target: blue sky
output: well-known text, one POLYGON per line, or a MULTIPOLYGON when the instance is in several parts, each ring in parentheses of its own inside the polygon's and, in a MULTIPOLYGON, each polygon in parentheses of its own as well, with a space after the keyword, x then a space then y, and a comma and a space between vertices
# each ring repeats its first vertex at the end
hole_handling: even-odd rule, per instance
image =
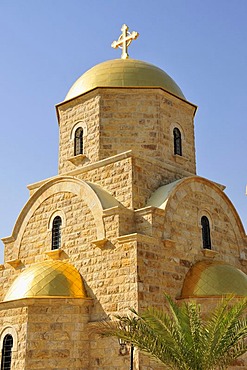
MULTIPOLYGON (((247 169, 246 153, 247 141, 247 24, 246 20, 247 8, 247 0, 169 0, 138 1, 134 0, 117 1, 111 0, 0 0, 0 104, 1 108, 0 123, 0 167, 1 171, 0 194, 0 237, 5 237, 10 235, 17 216, 28 199, 28 192, 26 185, 57 174, 58 140, 58 128, 54 105, 62 101, 73 82, 85 71, 99 62, 120 57, 120 51, 110 47, 112 41, 118 38, 122 24, 126 23, 131 29, 140 32, 139 39, 131 44, 130 57, 150 62, 165 70, 179 85, 187 99, 198 106, 195 122, 197 174, 227 186, 226 192, 236 207, 246 228, 247 224, 247 200, 245 192, 247 169)), ((3 245, 0 243, 0 261, 2 261, 3 245)))

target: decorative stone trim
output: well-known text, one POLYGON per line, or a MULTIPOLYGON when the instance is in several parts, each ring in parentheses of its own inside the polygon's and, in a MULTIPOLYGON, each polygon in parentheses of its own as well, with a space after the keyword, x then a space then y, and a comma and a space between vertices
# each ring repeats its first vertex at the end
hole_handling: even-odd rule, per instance
POLYGON ((51 233, 52 232, 52 228, 54 219, 57 215, 58 216, 60 217, 62 221, 61 228, 62 230, 66 225, 66 219, 65 215, 63 211, 59 209, 55 210, 57 211, 52 212, 50 216, 49 217, 48 225, 48 229, 51 233))
POLYGON ((0 271, 4 270, 4 264, 0 264, 0 271))
POLYGON ((4 347, 3 346, 3 342, 4 338, 7 334, 10 334, 13 338, 13 345, 12 350, 13 352, 17 351, 18 347, 18 339, 16 329, 10 324, 8 324, 4 327, 0 329, 2 329, 0 333, 0 348, 4 347))
MULTIPOLYGON (((54 176, 45 180, 40 181, 29 185, 27 187, 31 192, 39 188, 46 183, 52 180, 60 178, 64 176, 75 176, 79 174, 85 173, 104 166, 121 161, 125 159, 134 157, 134 152, 131 150, 125 152, 94 162, 95 163, 86 164, 83 167, 69 171, 61 176, 61 175, 54 176)), ((175 171, 176 169, 173 162, 164 164, 160 161, 154 158, 149 158, 149 160, 145 159, 146 162, 156 165, 167 170, 175 171)), ((195 174, 186 170, 182 170, 181 174, 185 177, 195 176, 195 174)), ((178 156, 184 159, 184 157, 178 156)))
POLYGON ((78 120, 74 126, 73 126, 70 137, 70 141, 73 141, 75 136, 75 133, 78 128, 82 128, 83 130, 83 137, 86 137, 87 135, 87 125, 85 121, 81 120, 79 120, 79 122, 78 120))
POLYGON ((138 242, 142 242, 153 243, 157 244, 157 238, 152 237, 147 235, 135 233, 131 234, 123 235, 117 238, 117 239, 120 244, 122 243, 135 241, 138 242))
POLYGON ((81 165, 85 158, 87 158, 86 155, 82 154, 81 154, 68 158, 68 162, 69 161, 75 165, 77 165, 75 166, 81 165))
POLYGON ((218 183, 216 182, 212 182, 217 186, 223 191, 226 189, 226 186, 218 183))
POLYGON ((146 207, 133 211, 139 216, 144 216, 150 214, 155 214, 153 213, 157 214, 161 216, 165 216, 165 210, 158 208, 154 206, 146 206, 146 207))
POLYGON ((162 240, 162 241, 165 248, 170 248, 168 249, 173 248, 174 248, 176 244, 177 243, 173 240, 169 239, 166 239, 162 240))
POLYGON ((16 269, 17 268, 22 264, 21 260, 19 259, 15 259, 7 261, 8 264, 12 266, 12 267, 16 269))
POLYGON ((56 250, 52 250, 45 253, 47 256, 54 260, 55 260, 59 259, 63 251, 60 249, 54 249, 56 250))
POLYGON ((43 306, 58 306, 62 304, 60 303, 71 305, 79 305, 83 307, 88 307, 93 306, 94 300, 91 298, 78 298, 54 296, 55 297, 44 297, 26 298, 22 298, 17 300, 9 301, 1 301, 0 304, 0 311, 13 308, 22 307, 34 306, 36 305, 40 307, 43 306))
POLYGON ((88 183, 84 181, 74 177, 63 176, 59 176, 47 182, 37 190, 33 194, 29 199, 19 215, 13 230, 13 236, 16 237, 16 242, 15 247, 16 255, 18 255, 18 251, 23 233, 30 219, 38 207, 49 197, 54 194, 64 192, 69 192, 82 198, 83 198, 91 211, 95 221, 97 237, 99 239, 105 238, 105 230, 104 223, 102 217, 103 210, 101 201, 97 194, 93 189, 88 183))
POLYGON ((106 239, 95 240, 91 242, 97 247, 101 249, 102 249, 104 248, 106 243, 108 240, 109 239, 104 238, 106 239))
POLYGON ((239 259, 240 263, 244 266, 247 266, 247 259, 241 258, 239 259))
MULTIPOLYGON (((121 212, 125 211, 128 212, 129 210, 124 208, 121 206, 113 206, 115 207, 108 208, 103 210, 103 217, 105 217, 114 215, 118 214, 117 215, 121 212)), ((132 210, 131 211, 132 213, 132 210)))
POLYGON ((173 157, 176 163, 183 164, 188 161, 188 159, 184 157, 177 154, 174 154, 173 157))
POLYGON ((15 241, 15 239, 12 235, 7 237, 1 238, 1 239, 4 244, 10 243, 15 241))
POLYGON ((207 248, 201 250, 201 251, 204 256, 208 258, 214 258, 217 254, 218 256, 219 252, 211 249, 205 249, 207 248))

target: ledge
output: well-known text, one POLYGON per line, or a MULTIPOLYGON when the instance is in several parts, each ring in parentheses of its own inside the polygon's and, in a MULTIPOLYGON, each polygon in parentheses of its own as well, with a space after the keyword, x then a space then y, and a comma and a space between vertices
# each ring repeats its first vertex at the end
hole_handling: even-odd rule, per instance
MULTIPOLYGON (((1 301, 0 304, 0 311, 5 310, 11 308, 15 308, 29 306, 39 306, 37 307, 44 306, 61 306, 61 304, 73 305, 82 306, 88 307, 93 306, 93 299, 91 298, 78 298, 59 296, 49 296, 45 297, 32 297, 22 298, 10 301, 1 301)), ((88 308, 86 311, 87 315, 88 313, 88 308)))
POLYGON ((174 154, 173 157, 176 162, 177 163, 182 164, 188 161, 188 159, 180 155, 174 154))
POLYGON ((77 166, 78 165, 82 164, 82 162, 83 162, 86 157, 87 159, 86 155, 82 154, 81 154, 68 158, 68 162, 69 161, 75 165, 77 166))
POLYGON ((120 244, 122 243, 129 242, 144 242, 148 243, 157 244, 157 238, 155 238, 151 236, 145 234, 133 233, 134 234, 130 234, 119 236, 117 239, 120 244))
POLYGON ((247 266, 247 259, 244 258, 240 258, 239 260, 240 262, 243 266, 247 266))
POLYGON ((22 264, 21 260, 19 259, 12 259, 14 260, 10 260, 5 263, 7 263, 12 266, 12 267, 16 269, 17 268, 22 264))
POLYGON ((162 241, 162 242, 165 248, 174 248, 176 244, 177 243, 173 240, 169 239, 165 239, 163 240, 162 241))
POLYGON ((47 256, 54 260, 55 260, 59 259, 63 251, 60 249, 54 249, 56 250, 52 250, 45 253, 47 256))
POLYGON ((116 205, 118 206, 114 206, 110 208, 107 208, 103 209, 103 217, 105 217, 115 215, 117 214, 118 215, 121 213, 119 212, 124 213, 122 212, 127 213, 131 213, 132 215, 133 211, 134 210, 131 210, 122 206, 123 205, 116 205))
POLYGON ((201 250, 201 251, 204 256, 210 258, 214 258, 217 254, 218 256, 219 252, 211 249, 205 249, 207 248, 201 250))
MULTIPOLYGON (((174 165, 174 161, 170 161, 165 163, 165 165, 162 161, 152 158, 141 158, 134 154, 132 150, 130 150, 95 162, 94 163, 86 164, 82 167, 76 168, 70 171, 62 173, 44 180, 42 180, 32 184, 30 184, 26 187, 31 191, 36 189, 40 187, 44 184, 51 180, 58 179, 64 176, 75 176, 79 174, 85 173, 104 166, 121 161, 125 159, 134 157, 145 161, 146 162, 174 172, 176 172, 176 166, 174 165)), ((195 173, 191 172, 181 169, 181 174, 185 177, 196 176, 195 173)))
POLYGON ((149 213, 154 214, 154 213, 162 216, 166 215, 165 214, 165 210, 154 206, 147 206, 136 210, 134 210, 135 214, 139 215, 137 216, 143 216, 151 214, 149 213))
POLYGON ((105 237, 104 239, 101 239, 92 241, 93 244, 97 247, 101 249, 102 249, 104 248, 107 241, 108 241, 105 237))
POLYGON ((77 168, 67 172, 53 176, 44 180, 43 180, 27 185, 28 190, 31 191, 36 189, 40 187, 49 181, 65 176, 75 176, 82 173, 86 172, 91 171, 100 167, 105 166, 109 164, 115 163, 116 161, 120 161, 127 158, 132 157, 132 150, 129 150, 129 151, 121 153, 111 157, 97 161, 93 163, 87 164, 81 168, 77 168))

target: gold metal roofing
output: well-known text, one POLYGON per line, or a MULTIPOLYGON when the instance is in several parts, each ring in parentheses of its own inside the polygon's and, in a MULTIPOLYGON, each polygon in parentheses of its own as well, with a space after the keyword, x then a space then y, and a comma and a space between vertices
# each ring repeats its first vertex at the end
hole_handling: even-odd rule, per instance
POLYGON ((188 272, 185 278, 181 294, 181 298, 198 297, 212 297, 223 296, 229 294, 233 294, 239 296, 247 296, 247 275, 233 266, 217 261, 201 261, 195 264, 188 272))
POLYGON ((81 276, 77 269, 69 263, 58 260, 47 260, 33 265, 22 272, 13 283, 5 296, 4 301, 14 300, 24 298, 52 297, 88 298, 87 297, 86 293, 81 276))
POLYGON ((116 59, 107 61, 106 61, 95 66, 83 74, 71 87, 65 99, 65 101, 73 98, 89 91, 97 87, 160 87, 180 98, 185 99, 184 95, 179 87, 169 75, 159 68, 146 62, 132 59, 116 59))

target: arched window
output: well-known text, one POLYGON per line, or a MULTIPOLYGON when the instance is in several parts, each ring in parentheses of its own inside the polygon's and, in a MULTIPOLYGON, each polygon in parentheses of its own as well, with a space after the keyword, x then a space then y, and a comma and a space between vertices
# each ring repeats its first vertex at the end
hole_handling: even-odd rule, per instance
POLYGON ((202 234, 203 248, 206 249, 211 249, 211 243, 210 228, 210 224, 208 218, 206 216, 202 216, 201 218, 202 234))
POLYGON ((60 216, 56 216, 53 221, 52 226, 52 250, 59 249, 61 244, 61 230, 62 220, 60 216))
POLYGON ((11 361, 13 342, 13 337, 9 334, 8 334, 4 337, 3 341, 2 354, 1 366, 1 370, 10 370, 11 368, 11 361))
POLYGON ((174 153, 175 155, 179 155, 182 156, 182 144, 181 133, 179 129, 178 128, 174 128, 173 132, 174 142, 174 153))
POLYGON ((78 127, 75 132, 74 141, 74 156, 81 154, 83 154, 83 129, 80 127, 78 127))

